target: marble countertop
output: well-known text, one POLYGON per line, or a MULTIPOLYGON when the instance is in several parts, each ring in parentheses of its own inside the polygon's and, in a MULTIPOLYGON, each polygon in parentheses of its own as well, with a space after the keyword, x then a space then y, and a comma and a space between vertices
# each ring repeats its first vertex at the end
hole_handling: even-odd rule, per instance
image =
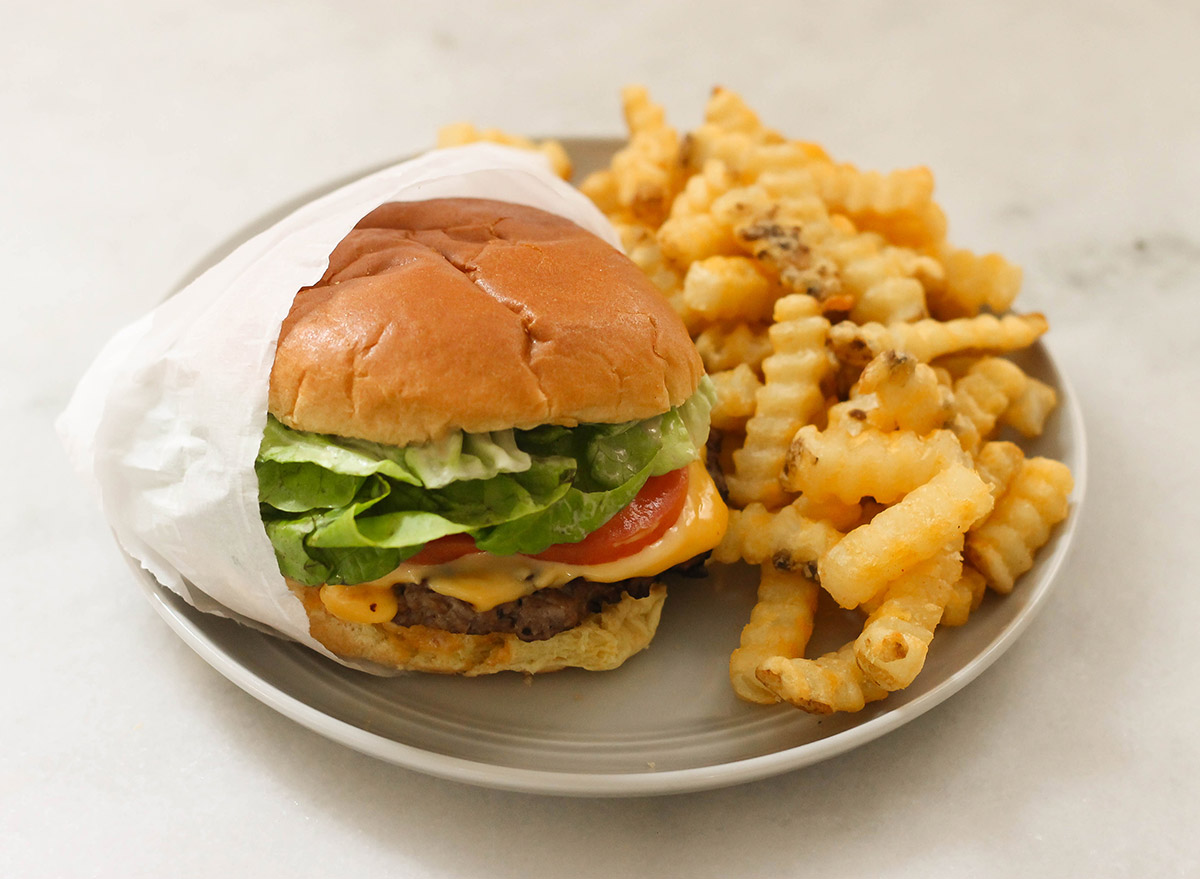
POLYGON ((277 875, 529 876, 1194 876, 1200 874, 1200 768, 1198 523, 1200 402, 1200 12, 1194 3, 812 4, 633 3, 415 4, 124 3, 114 8, 74 1, 5 9, 0 84, 0 257, 5 267, 0 345, 5 483, 16 490, 4 516, 5 554, 14 562, 3 629, 6 705, 0 717, 0 875, 22 877, 277 875), (132 583, 97 508, 66 464, 51 423, 104 339, 158 302, 237 230, 319 185, 430 146, 438 125, 462 119, 519 132, 620 135, 618 87, 645 82, 682 129, 694 124, 713 83, 738 89, 769 123, 869 169, 930 165, 956 243, 1004 253, 1027 269, 1022 305, 1050 316, 1049 347, 1078 390, 1090 443, 1089 493, 1074 552, 1050 601, 1015 646, 976 682, 928 714, 867 746, 799 772, 723 790, 653 800, 565 800, 466 787, 390 766, 323 739, 261 705, 211 669, 166 627, 132 583))

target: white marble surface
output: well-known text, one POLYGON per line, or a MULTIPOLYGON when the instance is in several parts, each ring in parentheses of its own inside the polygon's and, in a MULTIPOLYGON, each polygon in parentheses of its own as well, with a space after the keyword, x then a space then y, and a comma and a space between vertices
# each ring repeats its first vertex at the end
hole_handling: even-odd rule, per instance
POLYGON ((1200 9, 1194 2, 954 4, 478 3, 18 3, 0 2, 0 260, 5 267, 0 347, 8 589, 2 632, 5 703, 0 728, 0 876, 282 875, 525 876, 1194 876, 1200 874, 1200 715, 1196 650, 1200 404, 1200 9), (1093 464, 1077 550, 1047 608, 999 664, 940 708, 869 746, 807 770, 723 791, 661 799, 588 801, 540 798, 458 786, 379 763, 304 731, 227 683, 174 636, 133 587, 95 507, 66 467, 50 423, 103 339, 156 302, 236 230, 316 185, 427 146, 439 124, 463 118, 529 133, 618 134, 617 87, 644 81, 682 127, 693 123, 713 82, 740 89, 771 123, 869 168, 930 164, 957 242, 1004 252, 1027 267, 1023 305, 1051 316, 1050 346, 1080 391, 1093 464))

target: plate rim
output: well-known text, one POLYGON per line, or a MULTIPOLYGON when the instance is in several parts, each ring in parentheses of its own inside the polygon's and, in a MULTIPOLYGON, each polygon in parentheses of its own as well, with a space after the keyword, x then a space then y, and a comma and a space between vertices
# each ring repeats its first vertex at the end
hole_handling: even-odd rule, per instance
MULTIPOLYGON (((1043 337, 1030 347, 1048 362, 1060 398, 1059 415, 1064 418, 1072 441, 1070 452, 1074 482, 1067 519, 1056 527, 1054 553, 1040 560, 1040 576, 1024 607, 973 658, 923 694, 864 722, 820 739, 761 755, 685 769, 620 772, 563 772, 502 765, 434 752, 374 733, 332 716, 288 693, 240 663, 234 655, 226 652, 202 626, 174 605, 184 601, 119 547, 149 603, 175 633, 212 668, 249 695, 316 734, 364 754, 407 769, 450 781, 524 793, 579 797, 617 797, 675 795, 742 784, 801 769, 865 745, 928 712, 981 675, 1013 645, 1043 607, 1075 545, 1075 536, 1086 493, 1088 458, 1084 418, 1076 391, 1043 337)), ((312 190, 268 212, 213 249, 177 286, 178 290, 249 237, 317 197, 393 162, 387 162, 312 190)), ((616 149, 623 141, 616 136, 557 137, 568 150, 616 149)), ((222 617, 195 611, 202 619, 222 617)))

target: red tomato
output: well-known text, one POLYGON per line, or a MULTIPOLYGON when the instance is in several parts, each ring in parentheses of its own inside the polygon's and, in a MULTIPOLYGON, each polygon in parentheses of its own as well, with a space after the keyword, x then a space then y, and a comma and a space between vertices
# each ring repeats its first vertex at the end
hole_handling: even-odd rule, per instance
POLYGON ((408 563, 422 565, 434 565, 446 563, 467 554, 479 552, 475 546, 474 539, 466 534, 454 534, 427 543, 417 554, 409 558, 408 563))
POLYGON ((533 558, 568 564, 586 565, 599 564, 630 556, 656 540, 672 526, 682 512, 688 491, 688 468, 681 468, 666 474, 649 479, 632 502, 602 526, 578 543, 553 545, 533 558))
MULTIPOLYGON (((688 469, 684 467, 666 474, 649 478, 633 501, 602 526, 578 543, 554 545, 531 557, 541 560, 579 565, 600 564, 632 555, 660 538, 674 523, 682 512, 688 492, 688 469)), ((460 534, 445 537, 429 543, 417 554, 409 559, 409 563, 427 565, 441 564, 476 551, 472 537, 460 534)))

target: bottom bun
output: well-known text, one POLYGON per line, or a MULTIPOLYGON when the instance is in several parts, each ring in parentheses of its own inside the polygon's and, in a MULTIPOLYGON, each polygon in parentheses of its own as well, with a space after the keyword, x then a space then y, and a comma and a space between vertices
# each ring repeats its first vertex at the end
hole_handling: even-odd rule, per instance
POLYGON ((462 634, 421 626, 399 626, 389 622, 376 624, 347 622, 326 611, 318 587, 293 586, 308 615, 311 635, 335 654, 345 658, 364 660, 394 669, 472 676, 508 671, 539 673, 575 667, 596 671, 616 668, 631 656, 647 647, 655 634, 666 594, 665 587, 657 583, 645 598, 625 597, 586 619, 580 625, 544 640, 527 642, 512 634, 462 634))

